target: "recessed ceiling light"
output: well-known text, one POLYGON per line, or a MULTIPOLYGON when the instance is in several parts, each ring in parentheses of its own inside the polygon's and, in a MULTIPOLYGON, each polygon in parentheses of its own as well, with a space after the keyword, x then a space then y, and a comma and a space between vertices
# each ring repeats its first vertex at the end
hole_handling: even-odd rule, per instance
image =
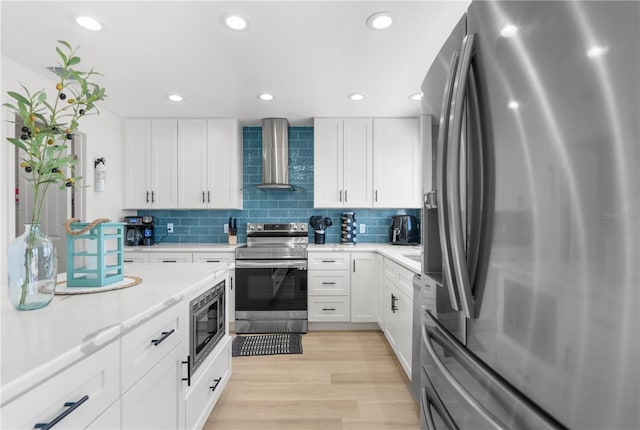
POLYGON ((372 15, 367 19, 366 24, 367 27, 372 30, 381 30, 389 28, 393 23, 394 19, 392 14, 389 12, 379 12, 372 15))
POLYGON ((513 110, 517 110, 519 108, 519 104, 518 102, 514 100, 510 100, 508 103, 508 107, 513 110))
POLYGON ((509 38, 516 36, 518 32, 518 27, 512 24, 507 24, 501 28, 500 33, 502 37, 509 38))
POLYGON ((269 93, 268 93, 264 92, 266 93, 261 93, 257 95, 258 98, 265 101, 269 101, 274 100, 275 96, 269 93))
POLYGON ((410 95, 409 94, 409 99, 413 101, 420 101, 422 98, 422 93, 420 92, 418 93, 414 93, 410 95))
POLYGON ((608 50, 608 48, 603 46, 597 46, 597 45, 589 48, 587 52, 587 56, 592 59, 597 58, 605 54, 608 50))
POLYGON ((98 31, 102 28, 100 23, 96 20, 90 17, 86 16, 81 16, 76 18, 76 22, 81 26, 86 29, 93 31, 98 31))
POLYGON ((359 93, 352 93, 347 96, 347 97, 349 100, 356 101, 362 101, 365 97, 363 94, 359 93))
POLYGON ((225 24, 230 28, 234 30, 242 30, 246 29, 248 25, 248 21, 244 17, 237 15, 228 15, 224 20, 225 24))
POLYGON ((176 102, 178 102, 183 101, 183 97, 177 94, 172 94, 168 96, 169 100, 176 102))

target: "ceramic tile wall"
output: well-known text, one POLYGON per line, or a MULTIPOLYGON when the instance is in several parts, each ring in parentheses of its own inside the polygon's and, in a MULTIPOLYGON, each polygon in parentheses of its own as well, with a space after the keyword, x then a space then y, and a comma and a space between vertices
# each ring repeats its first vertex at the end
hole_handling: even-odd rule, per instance
MULTIPOLYGON (((156 242, 167 243, 227 243, 227 236, 224 232, 224 225, 230 217, 237 218, 238 226, 238 243, 246 243, 246 222, 308 222, 311 215, 321 215, 332 219, 334 226, 327 228, 326 243, 340 243, 339 221, 341 212, 355 212, 357 221, 366 225, 366 233, 356 235, 359 243, 387 243, 390 217, 396 214, 407 214, 419 217, 419 210, 411 209, 313 209, 313 127, 289 127, 289 181, 301 190, 293 192, 287 191, 262 191, 250 186, 260 183, 262 179, 261 127, 243 127, 243 134, 243 210, 139 210, 138 215, 150 215, 156 217, 156 242), (174 233, 169 236, 166 232, 166 223, 174 223, 174 233)), ((315 240, 310 227, 310 243, 315 240)))

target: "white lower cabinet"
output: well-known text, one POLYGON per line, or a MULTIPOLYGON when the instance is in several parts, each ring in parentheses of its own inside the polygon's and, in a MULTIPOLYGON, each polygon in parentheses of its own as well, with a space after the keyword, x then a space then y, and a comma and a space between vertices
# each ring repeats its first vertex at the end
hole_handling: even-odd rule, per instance
POLYGON ((384 333, 406 374, 411 380, 412 346, 412 323, 413 305, 411 280, 413 276, 412 272, 385 258, 384 267, 384 292, 382 301, 384 320, 384 333))
POLYGON ((124 252, 124 263, 149 263, 150 261, 150 254, 146 252, 124 252))
POLYGON ((180 343, 163 358, 130 389, 122 397, 122 429, 179 429, 183 420, 183 411, 181 398, 182 392, 182 361, 185 355, 182 347, 184 343, 180 343))
POLYGON ((202 428, 224 389, 231 375, 231 338, 227 335, 216 348, 216 352, 209 357, 207 362, 202 367, 198 368, 190 387, 187 388, 185 398, 185 429, 202 428))
POLYGON ((103 413, 92 423, 86 428, 89 430, 111 430, 121 428, 121 402, 122 401, 118 400, 110 407, 103 413))
POLYGON ((154 252, 150 254, 149 263, 189 263, 193 262, 193 257, 192 253, 188 252, 154 252))
POLYGON ((316 252, 308 256, 309 269, 308 274, 308 322, 350 322, 350 273, 349 269, 350 253, 316 252))
POLYGON ((99 416, 118 400, 119 394, 118 376, 120 371, 119 351, 119 342, 113 342, 42 383, 3 407, 1 411, 2 419, 2 428, 10 429, 35 428, 37 424, 48 424, 58 420, 55 429, 79 429, 88 427, 99 416))
POLYGON ((380 298, 381 285, 380 281, 382 273, 381 266, 382 257, 378 254, 374 252, 352 252, 351 257, 351 322, 376 322, 381 323, 380 298))

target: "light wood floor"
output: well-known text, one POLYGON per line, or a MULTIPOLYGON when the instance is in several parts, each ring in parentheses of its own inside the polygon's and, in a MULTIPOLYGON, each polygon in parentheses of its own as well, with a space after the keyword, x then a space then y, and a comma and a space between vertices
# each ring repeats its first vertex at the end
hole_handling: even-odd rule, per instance
POLYGON ((419 410, 409 391, 409 381, 382 333, 373 331, 355 331, 345 332, 326 331, 303 334, 303 354, 247 357, 233 357, 233 374, 213 412, 204 426, 204 430, 235 430, 239 429, 264 430, 296 430, 319 429, 323 430, 358 429, 419 429, 419 410))

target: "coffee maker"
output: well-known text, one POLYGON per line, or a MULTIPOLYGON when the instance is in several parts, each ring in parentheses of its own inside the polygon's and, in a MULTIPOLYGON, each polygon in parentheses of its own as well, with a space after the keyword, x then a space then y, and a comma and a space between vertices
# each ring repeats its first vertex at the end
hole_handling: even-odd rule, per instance
POLYGON ((154 216, 125 216, 125 244, 128 246, 149 246, 154 244, 154 216))

